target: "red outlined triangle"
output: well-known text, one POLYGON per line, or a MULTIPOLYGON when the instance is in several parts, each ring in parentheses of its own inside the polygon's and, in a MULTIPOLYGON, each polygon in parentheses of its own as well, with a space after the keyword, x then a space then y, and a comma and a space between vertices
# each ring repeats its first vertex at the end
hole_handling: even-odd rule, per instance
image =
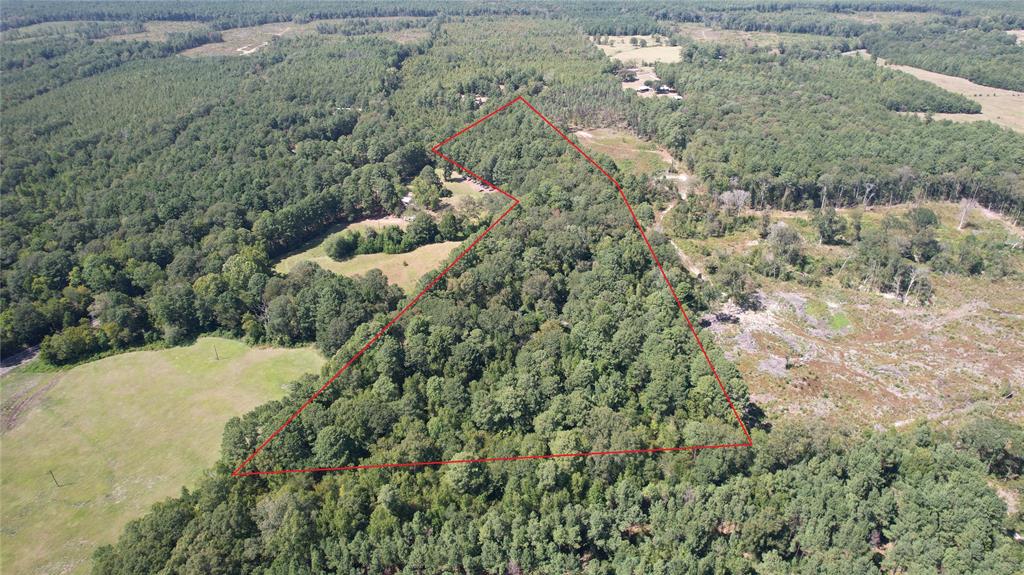
POLYGON ((398 312, 335 373, 318 389, 245 459, 230 474, 235 477, 297 473, 340 471, 367 469, 392 468, 469 463, 484 463, 504 461, 668 452, 745 447, 752 447, 752 439, 694 327, 621 186, 616 180, 523 97, 519 96, 484 116, 433 147, 433 152, 460 170, 512 200, 508 207, 479 235, 464 249, 404 307, 398 312), (518 103, 524 105, 543 121, 613 184, 625 204, 661 275, 706 361, 746 439, 745 443, 739 443, 587 452, 543 454, 456 460, 403 462, 311 468, 245 471, 246 467, 289 425, 336 380, 344 373, 397 322, 443 277, 520 203, 519 199, 483 178, 441 152, 440 148, 487 120, 518 103))

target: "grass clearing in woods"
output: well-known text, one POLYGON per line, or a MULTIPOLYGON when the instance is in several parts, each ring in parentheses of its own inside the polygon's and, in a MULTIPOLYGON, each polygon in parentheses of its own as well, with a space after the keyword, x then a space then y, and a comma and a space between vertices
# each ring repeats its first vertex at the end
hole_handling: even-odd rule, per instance
POLYGON ((365 275, 371 269, 379 269, 388 279, 390 283, 396 284, 408 293, 413 293, 419 279, 428 272, 435 269, 447 259, 449 255, 461 242, 452 241, 425 245, 407 253, 395 254, 378 253, 358 255, 344 261, 337 261, 327 256, 309 258, 328 271, 347 276, 365 275))
MULTIPOLYGON (((978 114, 948 114, 944 113, 932 114, 933 119, 959 122, 988 121, 1024 134, 1024 92, 1020 92, 980 85, 961 77, 951 76, 914 67, 887 63, 883 58, 876 58, 878 65, 909 74, 917 78, 931 83, 945 90, 960 94, 981 104, 982 111, 978 114)), ((869 53, 863 49, 846 54, 870 58, 869 53)), ((920 117, 926 117, 925 113, 916 113, 920 117)))
POLYGON ((622 62, 634 62, 641 64, 659 62, 677 62, 681 60, 680 47, 666 45, 667 38, 660 43, 651 35, 639 35, 635 36, 605 36, 607 42, 597 45, 606 55, 622 62), (630 43, 631 38, 645 41, 648 46, 644 47, 630 43))
POLYGON ((127 522, 144 514, 153 503, 179 494, 182 484, 192 486, 218 458, 224 425, 231 418, 284 395, 283 385, 306 373, 318 373, 325 360, 312 348, 253 348, 235 340, 204 336, 191 346, 161 350, 129 352, 50 373, 13 372, 0 378, 5 424, 14 405, 21 411, 10 428, 3 431, 0 458, 0 498, 3 502, 4 518, 0 540, 0 573, 59 573, 88 574, 91 554, 98 545, 113 543, 127 522), (52 470, 61 487, 56 487, 48 472, 52 470))
POLYGON ((300 262, 310 260, 318 263, 323 267, 327 267, 321 262, 326 261, 334 261, 326 254, 326 245, 330 240, 346 231, 360 231, 370 229, 379 229, 390 225, 405 228, 408 222, 398 217, 391 216, 387 217, 334 226, 324 235, 309 242, 290 254, 280 259, 273 268, 279 273, 288 273, 300 262))
POLYGON ((396 225, 404 228, 409 223, 395 216, 380 219, 363 221, 346 226, 337 227, 324 237, 308 244, 305 250, 286 256, 273 267, 278 273, 288 273, 302 261, 311 261, 331 272, 347 276, 363 275, 372 269, 380 269, 391 283, 396 284, 408 293, 414 288, 422 275, 432 270, 445 261, 451 251, 462 243, 456 241, 436 243, 422 246, 410 252, 399 254, 387 254, 383 253, 358 255, 344 261, 336 261, 326 254, 325 245, 333 237, 347 230, 379 229, 388 225, 396 225))
POLYGON ((670 153, 652 142, 644 141, 627 131, 607 128, 583 130, 573 132, 583 148, 589 151, 605 154, 610 157, 625 171, 634 171, 640 173, 662 172, 671 168, 672 158, 670 153))

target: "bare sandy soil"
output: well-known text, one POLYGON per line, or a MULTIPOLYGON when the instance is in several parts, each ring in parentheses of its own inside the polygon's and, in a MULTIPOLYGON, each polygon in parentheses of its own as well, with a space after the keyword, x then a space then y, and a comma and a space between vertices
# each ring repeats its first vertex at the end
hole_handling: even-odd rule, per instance
POLYGON ((207 44, 184 51, 182 55, 190 57, 207 56, 241 56, 253 54, 266 46, 276 38, 296 36, 302 34, 316 34, 316 22, 297 24, 290 22, 282 22, 250 27, 230 29, 221 31, 223 42, 207 44))
MULTIPOLYGON (((953 423, 971 410, 1013 419, 1024 418, 1024 313, 1024 285, 1019 276, 1000 279, 933 274, 934 300, 930 306, 907 304, 885 294, 842 288, 833 278, 824 278, 819 288, 759 277, 762 308, 747 312, 730 305, 701 319, 743 374, 755 402, 775 416, 823 420, 840 425, 901 426, 920 418, 953 423)), ((928 203, 941 216, 940 240, 968 233, 1007 233, 1007 242, 1021 237, 1021 230, 981 209, 972 211, 964 231, 956 230, 957 207, 953 204, 928 203)), ((709 261, 708 254, 701 254, 701 244, 729 253, 745 253, 758 243, 756 229, 710 241, 680 240, 679 245, 699 268, 709 261)), ((865 225, 875 225, 887 212, 901 213, 906 206, 872 210, 865 214, 865 225)), ((807 245, 809 253, 841 258, 843 247, 807 245)), ((784 220, 803 233, 797 215, 772 212, 772 220, 784 220)), ((1013 255, 1018 273, 1024 268, 1024 256, 1013 255)))
POLYGON ((826 419, 838 423, 872 423, 900 426, 920 417, 948 422, 973 409, 1017 419, 1024 417, 1024 342, 1016 335, 1024 331, 1024 287, 1005 281, 936 277, 936 303, 926 308, 910 306, 881 295, 842 289, 815 290, 791 285, 770 287, 762 296, 763 310, 736 312, 727 320, 705 317, 716 337, 743 372, 755 402, 771 408, 769 412, 807 418, 826 419))

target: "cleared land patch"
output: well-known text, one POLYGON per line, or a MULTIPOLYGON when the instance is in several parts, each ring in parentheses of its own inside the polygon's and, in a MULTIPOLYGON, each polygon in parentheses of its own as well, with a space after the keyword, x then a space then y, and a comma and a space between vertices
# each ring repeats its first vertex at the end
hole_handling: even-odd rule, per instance
POLYGON ((344 261, 337 261, 327 255, 325 245, 333 237, 347 230, 379 229, 388 225, 406 226, 408 222, 398 217, 390 217, 359 222, 333 230, 323 240, 318 240, 306 250, 287 256, 276 264, 274 269, 280 273, 288 273, 302 261, 311 261, 329 271, 339 274, 349 276, 363 275, 372 269, 380 269, 389 281, 408 291, 414 287, 422 275, 428 272, 444 261, 450 253, 460 242, 442 242, 423 246, 407 253, 395 254, 368 254, 358 255, 344 261))
POLYGON ((208 27, 204 23, 192 21, 152 21, 143 23, 145 31, 136 33, 113 35, 106 38, 104 40, 131 41, 148 41, 159 42, 166 41, 170 33, 181 33, 205 29, 208 27))
MULTIPOLYGON (((958 122, 987 121, 1024 133, 1024 92, 1020 92, 979 85, 963 78, 938 73, 914 67, 887 63, 883 58, 876 58, 878 65, 907 73, 921 80, 927 81, 948 91, 963 95, 979 103, 982 108, 981 114, 932 114, 934 118, 958 122)), ((849 55, 858 55, 866 58, 871 56, 864 50, 845 53, 849 55)))
POLYGON ((648 64, 656 62, 677 62, 681 60, 680 47, 676 46, 671 46, 657 40, 654 36, 646 35, 636 36, 608 36, 605 43, 598 44, 599 48, 607 55, 622 62, 632 62, 640 64, 648 64), (643 47, 629 42, 633 38, 646 41, 647 46, 643 47))
POLYGON ((821 44, 830 45, 836 42, 838 38, 811 34, 782 33, 755 31, 748 31, 712 28, 699 23, 680 23, 673 26, 674 31, 695 41, 744 46, 776 46, 780 43, 787 45, 808 45, 821 44))
POLYGON ((641 140, 628 131, 605 128, 575 131, 575 135, 584 148, 607 155, 617 162, 623 170, 644 173, 664 172, 670 170, 673 164, 673 158, 669 152, 653 143, 641 140))
MULTIPOLYGON (((1024 417, 1024 339, 1024 287, 1018 280, 933 273, 934 299, 930 306, 906 305, 887 295, 844 288, 828 277, 819 288, 760 277, 762 309, 745 312, 729 305, 725 315, 702 318, 747 380, 752 398, 769 412, 789 417, 823 419, 838 425, 876 424, 900 426, 919 417, 951 422, 968 410, 979 409, 1012 419, 1024 417)), ((1021 230, 979 208, 972 211, 964 230, 958 230, 958 206, 948 203, 924 203, 939 216, 938 240, 949 241, 970 234, 1002 234, 1021 238, 1021 230)), ((756 229, 748 229, 728 236, 703 240, 674 240, 704 268, 715 252, 741 256, 759 243, 756 229)), ((774 211, 772 221, 784 221, 804 237, 807 254, 842 262, 851 247, 818 245, 806 215, 774 211)), ((864 213, 864 227, 877 226, 886 214, 906 212, 908 205, 889 208, 877 207, 864 213)), ((1024 270, 1024 257, 1015 256, 1017 274, 1024 270)))
POLYGON ((939 18, 935 13, 926 12, 876 11, 857 11, 849 13, 837 13, 836 16, 840 18, 861 22, 882 24, 905 23, 920 23, 939 18))
POLYGON ((387 254, 383 253, 358 255, 344 261, 337 261, 327 256, 310 259, 331 272, 347 276, 363 275, 373 269, 379 269, 389 280, 408 292, 414 288, 417 282, 422 276, 442 263, 461 242, 452 241, 426 245, 406 253, 396 254, 387 254))
POLYGON ((444 188, 451 192, 451 196, 442 199, 442 203, 452 209, 459 211, 466 211, 473 202, 482 199, 482 196, 496 194, 493 190, 481 184, 465 178, 456 172, 452 174, 450 179, 444 180, 440 173, 442 170, 438 170, 439 174, 442 178, 444 188))
MULTIPOLYGON (((345 39, 345 35, 323 34, 318 33, 318 26, 345 23, 344 19, 312 20, 306 23, 284 22, 271 23, 255 26, 222 30, 222 42, 207 44, 183 51, 182 55, 190 57, 213 56, 243 56, 255 53, 263 49, 277 38, 287 38, 305 35, 317 35, 325 39, 345 39)), ((429 36, 428 31, 418 28, 412 28, 396 31, 367 34, 376 35, 401 43, 415 42, 429 36)), ((396 18, 385 17, 373 19, 385 21, 396 18)))
POLYGON ((337 226, 328 231, 326 235, 310 242, 295 252, 283 258, 276 264, 274 269, 280 273, 288 273, 299 263, 303 261, 313 261, 326 268, 324 261, 334 261, 327 255, 326 248, 327 243, 335 237, 346 231, 360 231, 370 229, 380 229, 386 226, 398 226, 404 228, 409 222, 399 217, 390 216, 382 218, 361 221, 350 224, 337 226))
POLYGON ((316 34, 315 23, 297 24, 290 22, 281 22, 250 27, 229 29, 221 31, 223 42, 211 43, 186 50, 181 54, 188 57, 209 56, 232 56, 249 55, 263 48, 276 38, 296 36, 302 34, 316 34))
POLYGON ((749 383, 752 398, 772 413, 805 418, 826 419, 835 424, 874 423, 898 426, 918 418, 954 419, 967 410, 982 409, 1013 419, 1024 417, 1024 403, 1021 398, 1024 369, 1024 344, 1017 335, 1024 329, 1024 289, 1013 281, 934 275, 935 303, 926 308, 910 307, 880 295, 833 287, 820 289, 779 282, 765 285, 762 310, 736 313, 734 322, 712 322, 711 329, 749 383), (978 294, 965 300, 963 293, 978 294))
POLYGON ((0 459, 0 489, 4 510, 0 558, 0 571, 7 573, 88 573, 90 556, 97 545, 114 542, 126 522, 145 513, 153 503, 178 494, 183 484, 193 485, 216 460, 225 422, 285 393, 282 386, 305 373, 318 373, 324 360, 314 349, 251 348, 238 341, 219 338, 201 338, 194 346, 121 354, 53 373, 12 373, 0 378, 3 407, 37 393, 12 429, 3 432, 0 459), (62 486, 55 486, 47 471, 52 470, 62 486))

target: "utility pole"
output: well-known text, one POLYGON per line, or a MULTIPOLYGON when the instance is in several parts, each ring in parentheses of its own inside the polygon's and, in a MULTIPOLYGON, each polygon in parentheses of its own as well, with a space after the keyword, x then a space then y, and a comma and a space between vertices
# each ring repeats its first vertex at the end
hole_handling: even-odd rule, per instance
POLYGON ((56 486, 59 488, 63 486, 56 480, 56 479, 52 471, 53 470, 48 470, 48 472, 56 486))
POLYGON ((214 344, 213 349, 215 353, 215 360, 218 361, 219 361, 219 354, 215 345, 214 344))

